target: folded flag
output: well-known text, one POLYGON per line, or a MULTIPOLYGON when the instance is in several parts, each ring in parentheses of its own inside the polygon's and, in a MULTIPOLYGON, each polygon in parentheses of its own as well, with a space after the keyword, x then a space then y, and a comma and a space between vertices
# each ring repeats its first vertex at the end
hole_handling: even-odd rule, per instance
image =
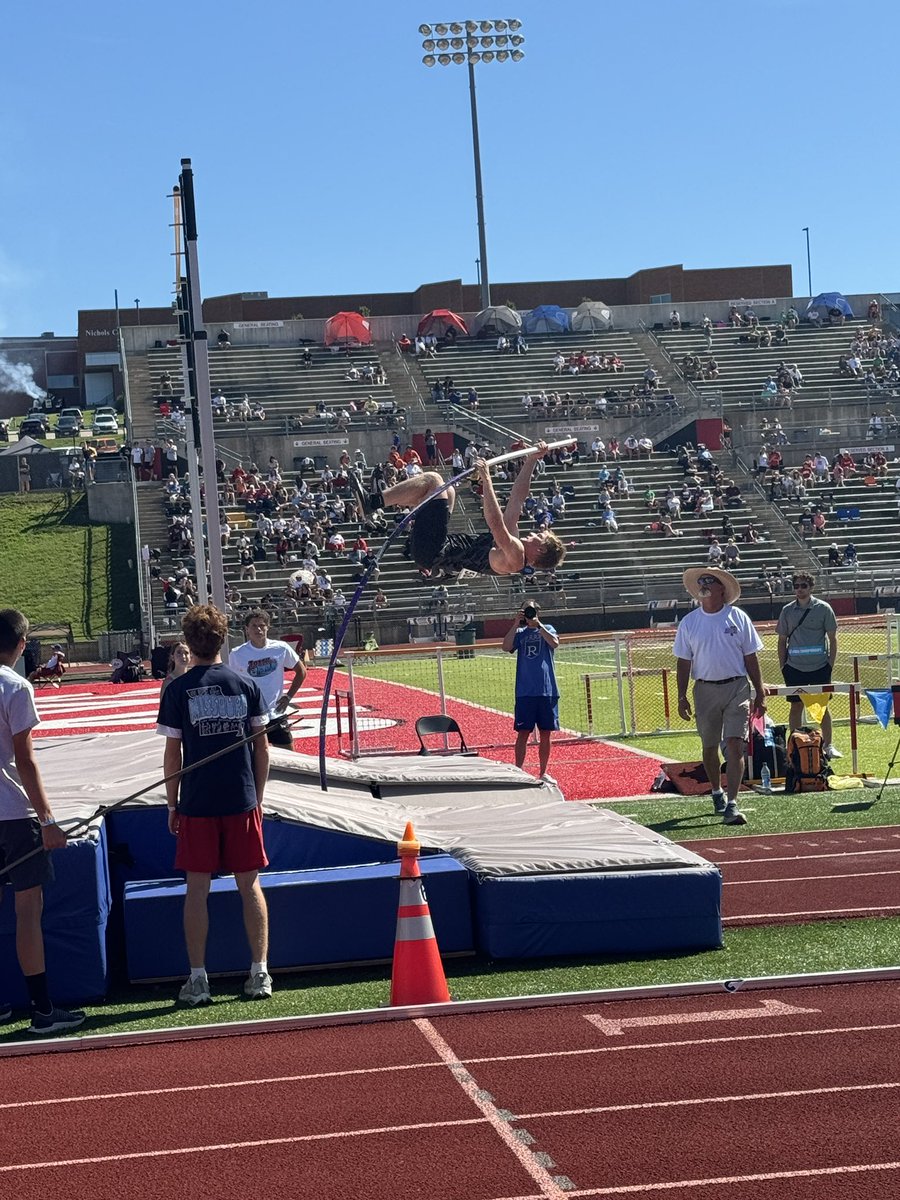
POLYGON ((877 690, 866 690, 865 693, 881 726, 886 729, 893 713, 892 692, 886 688, 877 690))
POLYGON ((801 693, 801 699, 812 721, 820 724, 827 709, 830 695, 822 693, 816 694, 811 694, 801 693))

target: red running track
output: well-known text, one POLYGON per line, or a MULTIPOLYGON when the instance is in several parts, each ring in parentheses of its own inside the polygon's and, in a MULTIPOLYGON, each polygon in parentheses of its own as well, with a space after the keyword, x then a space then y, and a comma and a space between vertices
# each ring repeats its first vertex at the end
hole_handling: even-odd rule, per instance
POLYGON ((708 1197, 712 1200, 852 1200, 900 1194, 900 989, 894 981, 610 1002, 255 1035, 9 1059, 2 1063, 0 1197, 21 1200, 102 1200, 123 1195, 139 1200, 196 1192, 214 1198, 241 1195, 392 1200, 562 1200, 567 1196, 708 1197))
POLYGON ((893 826, 706 840, 689 842, 685 845, 720 867, 723 877, 723 920, 726 925, 777 924, 860 917, 887 916, 900 914, 900 828, 893 826))

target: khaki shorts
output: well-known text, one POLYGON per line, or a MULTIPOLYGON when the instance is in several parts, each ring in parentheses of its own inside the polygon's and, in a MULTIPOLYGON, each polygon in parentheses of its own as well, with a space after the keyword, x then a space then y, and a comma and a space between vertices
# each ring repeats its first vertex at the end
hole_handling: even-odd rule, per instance
POLYGON ((704 748, 718 746, 723 738, 747 738, 749 729, 750 699, 750 684, 746 677, 720 684, 698 681, 694 683, 693 700, 695 723, 704 748))

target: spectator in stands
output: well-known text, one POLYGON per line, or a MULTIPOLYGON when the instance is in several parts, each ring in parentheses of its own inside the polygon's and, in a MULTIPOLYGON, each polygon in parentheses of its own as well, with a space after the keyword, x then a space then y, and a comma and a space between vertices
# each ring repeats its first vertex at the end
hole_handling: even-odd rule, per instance
POLYGON ((599 514, 599 523, 600 527, 608 532, 617 533, 619 530, 615 512, 612 508, 608 502, 599 514))
POLYGON ((731 570, 740 564, 740 551, 733 537, 729 537, 723 548, 723 557, 725 568, 731 570))
POLYGON ((842 565, 843 559, 839 548, 837 542, 832 542, 828 550, 827 558, 829 566, 834 567, 842 565))
POLYGON ((230 349, 231 347, 230 335, 223 329, 221 329, 217 337, 217 344, 220 349, 230 349))
POLYGON ((858 564, 858 553, 857 549, 852 541, 848 541, 843 552, 843 565, 855 568, 858 564))
POLYGON ((643 436, 638 439, 638 457, 647 457, 648 459, 652 457, 654 446, 652 439, 646 436, 643 436))
POLYGON ((869 303, 867 313, 867 320, 876 321, 880 320, 880 307, 878 301, 873 298, 869 303))
POLYGON ((758 543, 760 539, 759 533, 754 523, 751 519, 747 523, 742 534, 742 539, 745 543, 752 544, 758 543))
POLYGON ((710 566, 714 567, 718 567, 721 563, 724 556, 724 551, 717 537, 714 533, 710 538, 707 553, 707 559, 710 566))
POLYGON ((669 322, 671 330, 680 330, 682 324, 680 314, 677 309, 673 309, 670 313, 669 322))

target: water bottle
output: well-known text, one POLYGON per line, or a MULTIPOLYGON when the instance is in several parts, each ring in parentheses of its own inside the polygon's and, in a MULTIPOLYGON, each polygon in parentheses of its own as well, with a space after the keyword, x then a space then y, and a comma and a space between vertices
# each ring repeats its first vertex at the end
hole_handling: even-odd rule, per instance
POLYGON ((767 764, 763 764, 760 777, 762 792, 771 793, 771 774, 767 764))

